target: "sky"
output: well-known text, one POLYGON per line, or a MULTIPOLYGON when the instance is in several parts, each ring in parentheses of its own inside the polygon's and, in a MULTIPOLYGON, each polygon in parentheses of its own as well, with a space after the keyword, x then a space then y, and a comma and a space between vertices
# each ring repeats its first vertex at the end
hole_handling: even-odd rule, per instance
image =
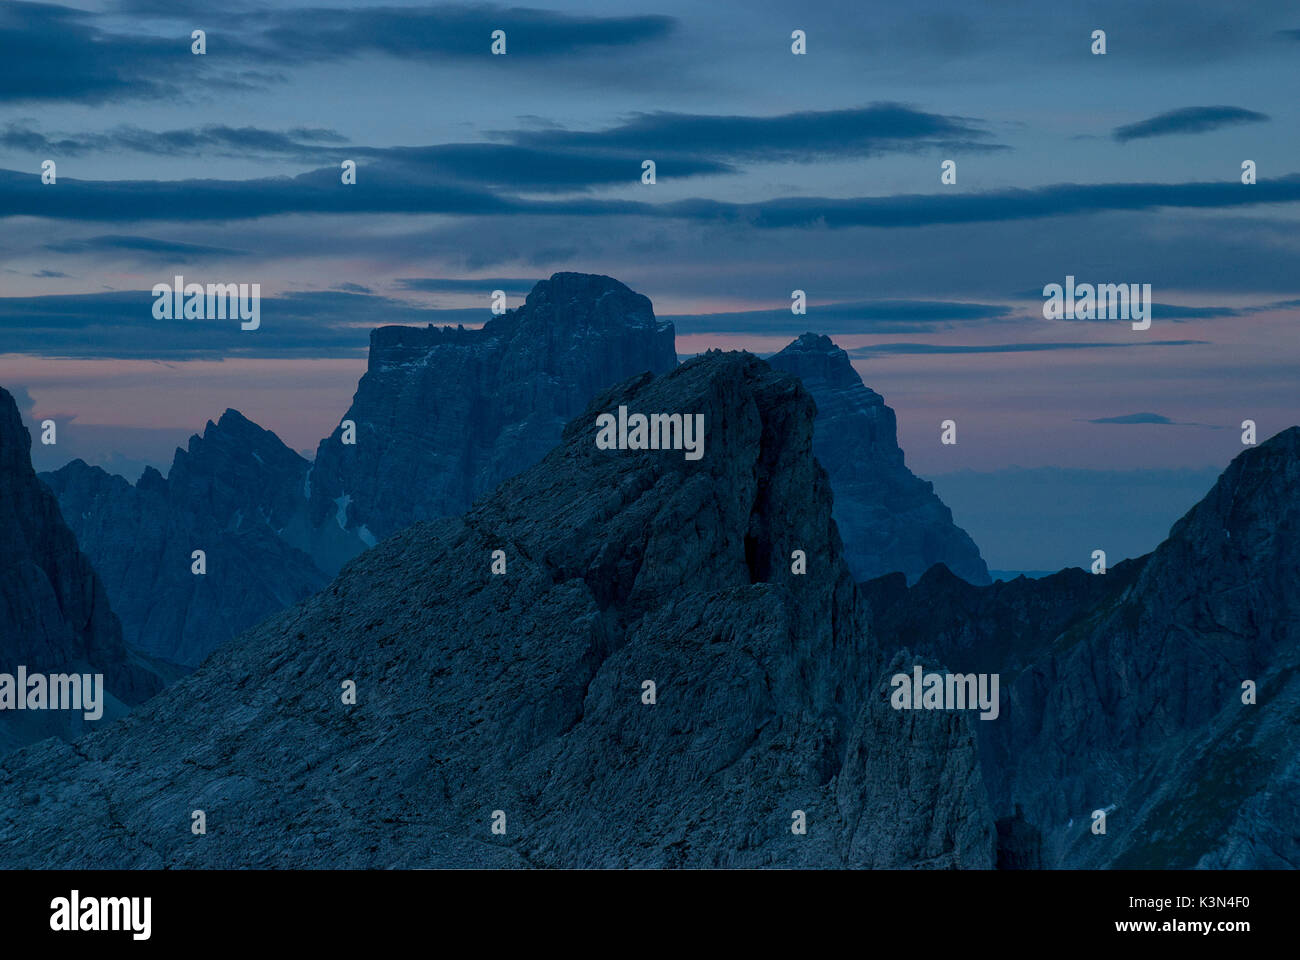
POLYGON ((1300 321, 1300 8, 1293 2, 1029 2, 565 3, 531 7, 383 2, 299 3, 108 0, 70 4, 0 3, 0 383, 18 394, 28 420, 60 423, 60 445, 34 452, 42 470, 77 456, 133 477, 232 406, 309 454, 345 411, 364 367, 368 330, 383 323, 482 323, 494 288, 516 306, 534 282, 562 269, 608 274, 646 295, 676 326, 682 356, 717 346, 773 353, 806 329, 832 336, 897 413, 908 466, 934 482, 995 569, 1056 569, 1109 544, 1111 560, 1148 551, 1242 448, 1240 422, 1255 419, 1261 440, 1299 421, 1300 321), (150 289, 179 275, 188 281, 260 283, 263 326, 249 333, 226 321, 155 320, 150 289), (1066 280, 1152 285, 1152 322, 1044 319, 1043 287, 1066 280), (944 419, 958 421, 958 443, 939 443, 944 419), (807 292, 807 315, 790 313, 794 289, 807 292), (496 29, 506 31, 506 55, 490 53, 496 29), (792 54, 792 31, 804 31, 807 53, 792 54), (206 53, 192 53, 192 31, 205 30, 206 53), (356 162, 356 184, 340 182, 345 160, 356 162), (655 184, 641 182, 643 160, 656 162, 655 184), (1093 31, 1105 30, 1106 54, 1093 54, 1093 31), (1255 162, 1256 183, 1242 183, 1244 160, 1255 162), (56 182, 42 183, 43 162, 55 161, 56 182), (957 182, 940 182, 951 159, 957 182))

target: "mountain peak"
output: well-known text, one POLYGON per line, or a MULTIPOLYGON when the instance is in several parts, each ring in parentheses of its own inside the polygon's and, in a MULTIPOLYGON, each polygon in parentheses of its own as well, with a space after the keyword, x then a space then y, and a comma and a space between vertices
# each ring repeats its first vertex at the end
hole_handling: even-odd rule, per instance
MULTIPOLYGON (((5 672, 20 664, 34 674, 87 670, 104 674, 104 717, 115 717, 161 688, 161 678, 129 657, 123 642, 120 622, 111 610, 104 587, 65 521, 53 492, 37 477, 30 460, 30 437, 11 394, 0 387, 0 612, 0 648, 6 659, 5 672)), ((18 745, 52 736, 70 739, 86 730, 86 717, 80 711, 3 711, 0 715, 0 754, 18 745)))
MULTIPOLYGON (((537 283, 523 305, 489 321, 480 329, 441 327, 384 327, 372 332, 368 367, 345 418, 357 424, 358 443, 344 446, 338 429, 320 445, 311 476, 311 522, 314 529, 341 532, 349 542, 339 545, 348 556, 412 523, 462 512, 478 497, 542 457, 555 445, 564 427, 604 388, 642 372, 664 373, 677 366, 673 325, 656 320, 650 300, 608 276, 565 272, 537 283)), ((336 556, 317 560, 333 573, 341 562, 336 556)))
POLYGON ((538 281, 526 298, 526 302, 536 302, 547 301, 558 303, 581 299, 595 300, 610 293, 631 296, 638 296, 632 290, 620 281, 605 275, 566 271, 553 273, 549 279, 538 281))
POLYGON ((825 336, 806 332, 768 360, 773 367, 798 377, 817 402, 817 424, 814 442, 815 454, 830 475, 835 494, 834 513, 844 539, 848 564, 856 579, 865 581, 899 570, 913 581, 936 563, 945 563, 951 572, 972 583, 989 583, 988 570, 971 537, 953 523, 951 512, 934 493, 931 485, 908 471, 898 442, 895 414, 880 395, 865 386, 846 352, 825 336))
POLYGON ((0 386, 0 468, 19 469, 25 464, 30 469, 31 436, 24 425, 14 397, 0 386))

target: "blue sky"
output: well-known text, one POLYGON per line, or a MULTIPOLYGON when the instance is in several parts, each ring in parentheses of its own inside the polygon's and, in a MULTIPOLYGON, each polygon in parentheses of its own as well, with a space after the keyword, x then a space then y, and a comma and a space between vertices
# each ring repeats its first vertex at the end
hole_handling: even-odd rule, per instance
MULTIPOLYGON (((1096 523, 1119 537, 1126 511, 1156 509, 1127 495, 1115 472, 1220 469, 1240 448, 1238 423, 1251 417, 1264 437, 1296 422, 1300 342, 1300 127, 1295 93, 1300 54, 1300 9, 1293 3, 1160 2, 572 3, 535 8, 387 3, 314 4, 111 0, 66 5, 4 3, 0 17, 0 383, 23 388, 33 414, 62 420, 69 454, 130 469, 169 461, 171 448, 232 405, 300 448, 311 448, 345 409, 364 365, 367 330, 380 323, 482 322, 490 289, 505 288, 515 305, 533 281, 560 269, 608 273, 643 293, 677 323, 682 354, 720 345, 772 352, 806 329, 831 334, 897 412, 909 465, 925 476, 1091 470, 1117 506, 1096 523), (261 283, 263 328, 256 332, 152 319, 148 290, 180 273, 190 280, 261 283), (1151 283, 1156 306, 1150 331, 1134 332, 1125 321, 1045 321, 1040 289, 1071 274, 1087 281, 1151 283), (940 446, 938 422, 959 420, 958 445, 940 446), (808 316, 788 312, 794 288, 808 291, 808 316), (507 31, 507 56, 490 55, 491 30, 507 31), (808 55, 791 55, 791 30, 806 30, 808 55), (358 184, 340 184, 339 164, 356 160, 358 184), (190 53, 191 30, 206 30, 207 54, 190 53), (940 163, 956 160, 957 184, 940 184, 940 163), (1107 55, 1090 54, 1094 29, 1107 31, 1107 55), (656 160, 657 184, 640 183, 642 160, 656 160), (57 161, 58 184, 39 181, 45 159, 57 161), (1257 163, 1258 183, 1239 182, 1245 159, 1257 163)), ((959 522, 980 526, 979 497, 954 489, 959 522)))

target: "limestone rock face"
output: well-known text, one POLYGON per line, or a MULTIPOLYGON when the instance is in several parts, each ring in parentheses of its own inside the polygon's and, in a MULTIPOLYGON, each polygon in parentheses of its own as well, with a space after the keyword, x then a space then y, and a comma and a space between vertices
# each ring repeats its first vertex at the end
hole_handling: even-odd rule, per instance
POLYGON ((21 665, 28 674, 102 673, 105 693, 103 718, 87 721, 84 710, 0 710, 0 753, 44 737, 72 738, 121 714, 160 690, 166 673, 129 652, 123 642, 121 626, 110 607, 104 587, 62 517, 56 500, 37 478, 30 461, 30 438, 12 396, 0 387, 0 672, 14 677, 21 665))
POLYGON ((961 672, 1001 672, 1003 703, 1000 719, 976 724, 991 801, 1003 834, 1015 847, 1004 860, 1053 867, 1300 867, 1300 777, 1296 732, 1300 719, 1300 428, 1293 427, 1234 458, 1207 497, 1172 527, 1169 538, 1151 554, 1096 575, 1070 569, 1044 579, 972 587, 940 568, 909 589, 886 577, 863 586, 884 642, 923 649, 961 672), (1093 810, 1107 811, 1107 834, 1091 834, 1093 810), (1245 682, 1254 683, 1256 703, 1243 703, 1245 682))
POLYGON ((905 465, 903 452, 898 445, 895 414, 879 394, 865 386, 846 354, 827 337, 806 333, 768 360, 773 367, 800 377, 818 406, 813 452, 828 472, 834 494, 834 515, 844 541, 846 560, 853 575, 861 582, 898 571, 913 583, 932 566, 940 562, 966 581, 981 585, 990 583, 989 573, 976 545, 965 531, 955 525, 950 509, 934 493, 932 484, 915 476, 905 465))
POLYGON ((480 329, 388 327, 373 331, 370 367, 345 418, 356 423, 357 445, 344 444, 342 428, 322 442, 314 465, 284 445, 279 438, 231 409, 177 453, 167 478, 150 468, 136 485, 77 460, 43 477, 102 578, 131 647, 190 668, 241 631, 323 587, 346 561, 381 538, 420 520, 462 513, 473 499, 539 459, 557 442, 565 422, 582 411, 596 392, 636 372, 666 372, 676 365, 672 325, 656 321, 649 300, 608 277, 560 273, 536 286, 524 305, 480 329), (191 574, 191 554, 198 548, 207 552, 207 575, 191 574))
POLYGON ((320 566, 333 572, 350 556, 414 522, 463 513, 475 499, 543 457, 558 441, 564 424, 583 411, 597 392, 640 372, 665 373, 676 366, 673 324, 656 320, 650 301, 610 277, 560 272, 536 285, 524 304, 476 330, 446 327, 383 327, 372 331, 368 369, 344 418, 356 424, 356 445, 344 444, 342 426, 321 443, 310 478, 312 529, 339 527, 352 538, 349 545, 314 553, 320 566))
POLYGON ((302 491, 309 463, 268 432, 230 409, 215 423, 209 421, 202 436, 192 436, 187 450, 178 450, 166 479, 150 467, 136 484, 77 460, 41 477, 57 497, 63 513, 106 585, 110 602, 121 618, 129 647, 192 668, 221 643, 324 586, 329 578, 288 539, 291 531, 305 529, 306 501, 302 491), (192 573, 193 551, 205 551, 206 574, 192 573))
POLYGON ((996 834, 965 714, 892 711, 885 694, 890 661, 870 631, 867 608, 843 558, 826 474, 813 457, 814 404, 800 383, 746 354, 709 353, 658 377, 642 374, 603 392, 564 430, 557 448, 458 517, 413 525, 351 561, 329 588, 248 631, 132 716, 70 748, 44 743, 0 760, 0 860, 16 866, 867 866, 992 867, 996 834), (595 445, 596 417, 621 405, 636 411, 705 415, 705 455, 692 462, 679 450, 601 450, 595 445), (208 836, 190 836, 189 813, 206 809, 208 836), (792 551, 806 551, 807 574, 793 573, 792 551), (792 833, 795 810, 806 816, 807 834, 792 833), (506 573, 491 573, 496 550, 505 552, 506 573), (505 834, 490 830, 497 811, 504 816, 505 834))

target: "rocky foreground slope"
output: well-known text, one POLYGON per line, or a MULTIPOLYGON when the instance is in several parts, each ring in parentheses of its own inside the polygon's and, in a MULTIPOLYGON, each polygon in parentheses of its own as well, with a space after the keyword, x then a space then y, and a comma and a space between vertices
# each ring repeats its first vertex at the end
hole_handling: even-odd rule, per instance
POLYGON ((846 562, 855 578, 862 581, 899 571, 912 583, 938 562, 967 581, 982 585, 991 582, 987 567, 971 537, 954 523, 951 511, 934 492, 932 484, 914 475, 904 464, 904 454, 898 444, 895 413, 876 392, 865 386, 845 352, 828 338, 807 332, 768 360, 772 367, 798 376, 815 399, 818 411, 813 452, 828 472, 834 492, 834 516, 844 541, 846 562))
MULTIPOLYGON (((129 652, 123 642, 121 626, 111 610, 102 584, 62 518, 56 500, 38 480, 30 461, 31 435, 23 425, 12 395, 0 387, 0 670, 16 688, 19 668, 25 668, 26 676, 75 673, 103 675, 102 718, 86 720, 87 710, 16 709, 16 699, 0 710, 0 754, 21 744, 53 736, 71 738, 122 714, 159 690, 174 675, 129 652)), ((43 702, 31 700, 32 686, 10 691, 26 704, 43 702)), ((43 679, 44 698, 51 692, 43 679)))
POLYGON ((887 655, 868 630, 867 610, 843 560, 827 479, 812 455, 814 406, 801 384, 747 355, 710 353, 657 378, 642 375, 604 393, 565 429, 560 447, 459 518, 417 524, 353 560, 328 589, 243 635, 129 718, 76 744, 42 743, 0 759, 0 860, 13 866, 758 866, 992 866, 995 834, 966 714, 889 709, 887 655), (706 453, 691 461, 679 450, 601 450, 594 443, 596 416, 624 405, 632 411, 705 415, 706 453), (207 834, 191 833, 194 810, 205 811, 207 834), (791 571, 795 550, 806 552, 807 574, 791 571), (807 816, 807 834, 791 832, 796 810, 807 816), (507 572, 491 572, 499 549, 507 572))
POLYGON ((1300 461, 1300 427, 1293 427, 1235 458, 1205 499, 1180 520, 1155 552, 1096 576, 1074 568, 1034 582, 1024 579, 977 589, 938 567, 909 589, 897 575, 863 585, 883 642, 925 651, 960 672, 1001 672, 1003 704, 999 720, 978 724, 984 775, 1003 838, 1000 860, 1007 867, 1300 867, 1300 461), (1106 811, 1106 834, 1092 832, 1095 810, 1106 811))

